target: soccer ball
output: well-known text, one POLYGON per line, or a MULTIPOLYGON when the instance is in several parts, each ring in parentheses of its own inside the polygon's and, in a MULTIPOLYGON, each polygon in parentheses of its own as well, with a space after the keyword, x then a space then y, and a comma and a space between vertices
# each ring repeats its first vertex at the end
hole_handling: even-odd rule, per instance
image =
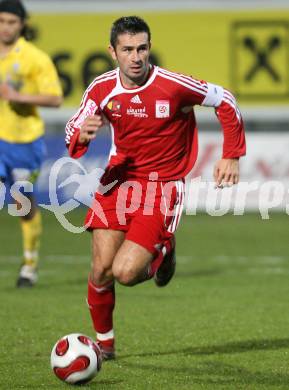
POLYGON ((61 338, 54 346, 51 353, 51 367, 56 376, 60 379, 70 384, 82 384, 89 381, 100 371, 102 362, 102 355, 99 346, 90 338, 82 334, 72 333, 61 338))

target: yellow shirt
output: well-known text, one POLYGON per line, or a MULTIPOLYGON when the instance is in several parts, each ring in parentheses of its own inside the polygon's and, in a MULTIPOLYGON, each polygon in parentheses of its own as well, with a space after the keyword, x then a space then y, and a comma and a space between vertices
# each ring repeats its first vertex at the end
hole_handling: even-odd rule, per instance
MULTIPOLYGON (((56 70, 49 56, 21 37, 17 41, 15 45, 9 53, 4 57, 0 59, 0 82, 6 82, 12 86, 21 93, 35 95, 52 95, 61 96, 62 94, 60 83, 57 74, 56 70)), ((0 98, 0 139, 13 143, 30 143, 44 134, 44 124, 38 113, 36 105, 8 102, 0 98)))

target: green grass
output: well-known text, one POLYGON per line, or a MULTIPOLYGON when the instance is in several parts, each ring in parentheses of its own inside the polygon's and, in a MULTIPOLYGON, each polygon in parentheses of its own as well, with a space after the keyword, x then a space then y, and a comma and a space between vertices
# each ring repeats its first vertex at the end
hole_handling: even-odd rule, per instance
MULTIPOLYGON (((289 220, 287 215, 274 214, 269 221, 263 221, 258 215, 214 217, 202 215, 183 218, 177 237, 178 266, 176 275, 170 285, 163 289, 157 289, 151 281, 132 288, 117 286, 117 305, 115 313, 115 325, 118 359, 104 364, 101 372, 85 389, 288 389, 289 383, 289 265, 288 228, 289 220)), ((0 318, 1 330, 0 389, 68 389, 51 373, 49 362, 51 348, 58 338, 72 332, 80 332, 93 336, 93 331, 85 301, 87 276, 90 259, 90 238, 88 233, 77 235, 66 232, 58 223, 52 214, 44 214, 44 234, 41 253, 42 257, 39 284, 32 290, 18 290, 14 287, 19 265, 18 255, 21 251, 20 233, 17 220, 1 211, 0 216, 1 251, 0 256, 0 318)), ((84 211, 72 215, 80 225, 84 211)))

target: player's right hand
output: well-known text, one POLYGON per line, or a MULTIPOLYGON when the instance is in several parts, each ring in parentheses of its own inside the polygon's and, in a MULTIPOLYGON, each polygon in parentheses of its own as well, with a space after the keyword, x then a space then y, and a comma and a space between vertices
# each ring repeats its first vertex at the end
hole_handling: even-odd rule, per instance
POLYGON ((94 116, 89 116, 85 119, 80 128, 80 132, 78 141, 80 142, 78 143, 86 144, 95 138, 97 133, 99 130, 103 125, 103 120, 101 116, 99 115, 92 115, 94 116))
POLYGON ((18 91, 17 91, 13 88, 7 83, 1 83, 0 86, 0 98, 2 98, 4 100, 14 102, 18 102, 19 100, 20 95, 18 91))

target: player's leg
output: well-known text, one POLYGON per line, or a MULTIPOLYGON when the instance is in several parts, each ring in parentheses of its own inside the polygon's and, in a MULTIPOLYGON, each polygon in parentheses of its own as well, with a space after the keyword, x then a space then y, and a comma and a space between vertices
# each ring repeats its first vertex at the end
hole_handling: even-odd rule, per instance
MULTIPOLYGON (((45 146, 43 136, 34 141, 26 144, 17 144, 12 146, 11 153, 13 157, 13 161, 11 164, 11 173, 13 182, 23 181, 30 185, 30 189, 21 191, 29 201, 29 209, 23 217, 20 217, 23 247, 23 262, 17 282, 17 287, 30 287, 34 285, 38 279, 37 274, 39 258, 39 249, 42 230, 42 226, 41 215, 35 199, 33 195, 36 182, 40 172, 40 168, 45 154, 45 146)), ((14 201, 18 202, 17 194, 14 201)))
POLYGON ((113 264, 113 274, 119 283, 128 286, 132 286, 152 278, 160 267, 163 261, 173 252, 174 248, 173 234, 167 231, 163 216, 157 208, 152 215, 143 215, 143 211, 141 208, 132 219, 124 242, 121 246, 116 255, 113 264))
POLYGON ((161 204, 160 202, 161 209, 172 210, 172 213, 165 214, 165 230, 163 233, 163 245, 160 253, 161 261, 156 260, 156 264, 152 263, 152 267, 154 274, 154 279, 157 286, 160 287, 166 286, 172 278, 175 272, 176 264, 176 257, 175 252, 176 244, 176 240, 174 235, 176 231, 180 221, 184 204, 185 192, 185 183, 183 179, 173 182, 161 183, 162 193, 161 204))
POLYGON ((115 277, 120 283, 128 286, 132 286, 136 284, 149 279, 154 276, 156 285, 160 287, 167 285, 173 276, 175 271, 176 262, 175 255, 175 240, 174 235, 181 217, 184 197, 184 182, 181 180, 177 182, 171 182, 164 186, 160 182, 158 185, 154 202, 152 202, 148 205, 145 214, 143 205, 131 218, 129 229, 126 235, 126 239, 116 255, 113 266, 113 273, 115 277))
POLYGON ((121 284, 128 286, 132 286, 150 279, 154 277, 156 284, 160 287, 165 286, 170 281, 174 274, 176 261, 175 256, 175 237, 172 235, 163 241, 158 251, 151 251, 139 244, 130 240, 125 240, 116 255, 113 264, 113 274, 116 280, 121 284))
MULTIPOLYGON (((32 194, 25 194, 29 201, 30 207, 29 212, 24 216, 20 217, 20 222, 22 235, 23 249, 23 261, 18 278, 17 283, 17 287, 30 287, 34 285, 37 281, 38 277, 37 272, 39 257, 39 251, 40 241, 42 230, 42 226, 41 215, 34 197, 32 194)), ((16 201, 17 207, 20 208, 22 207, 20 203, 16 201)))
POLYGON ((150 271, 154 278, 155 284, 159 287, 163 287, 167 285, 170 281, 175 273, 176 263, 176 240, 173 234, 168 240, 164 240, 162 248, 159 254, 153 262, 152 262, 150 271))
POLYGON ((121 246, 116 254, 115 258, 114 258, 112 270, 114 278, 120 283, 127 286, 132 286, 139 283, 149 279, 149 268, 154 256, 148 249, 141 245, 133 241, 126 239, 121 246))
POLYGON ((11 185, 10 192, 15 201, 18 210, 21 210, 24 216, 20 218, 23 247, 23 263, 21 267, 19 277, 16 284, 20 287, 29 287, 34 285, 37 279, 37 272, 38 252, 41 229, 41 217, 32 193, 24 191, 29 183, 29 191, 34 184, 38 175, 44 152, 44 140, 41 138, 33 142, 26 144, 15 144, 0 140, 0 174, 1 180, 11 185), (17 186, 17 182, 21 182, 21 185, 17 186))
POLYGON ((113 313, 115 302, 114 279, 112 272, 112 266, 116 254, 124 240, 125 234, 121 231, 106 229, 94 229, 92 232, 92 259, 91 270, 88 282, 88 296, 87 300, 97 339, 104 354, 104 359, 109 359, 114 358, 114 342, 113 319, 113 313))

